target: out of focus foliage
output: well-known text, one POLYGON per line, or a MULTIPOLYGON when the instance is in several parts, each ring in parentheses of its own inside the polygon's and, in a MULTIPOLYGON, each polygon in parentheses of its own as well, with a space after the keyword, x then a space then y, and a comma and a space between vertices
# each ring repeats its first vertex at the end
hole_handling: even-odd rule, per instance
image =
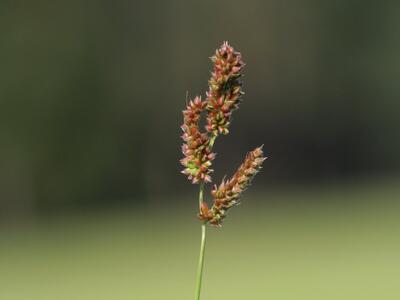
POLYGON ((34 212, 42 209, 91 206, 150 199, 161 193, 172 194, 189 186, 179 172, 181 111, 184 107, 186 90, 205 95, 211 63, 207 58, 225 39, 242 52, 246 65, 244 83, 245 96, 240 113, 233 117, 232 134, 216 145, 217 152, 223 152, 223 160, 216 159, 217 169, 235 168, 246 151, 264 141, 266 151, 271 157, 258 184, 279 184, 317 179, 327 180, 353 178, 367 174, 388 174, 400 170, 399 150, 400 76, 400 2, 350 1, 211 1, 45 1, 3 1, 0 5, 0 55, 1 59, 0 84, 0 183, 0 212, 34 212))

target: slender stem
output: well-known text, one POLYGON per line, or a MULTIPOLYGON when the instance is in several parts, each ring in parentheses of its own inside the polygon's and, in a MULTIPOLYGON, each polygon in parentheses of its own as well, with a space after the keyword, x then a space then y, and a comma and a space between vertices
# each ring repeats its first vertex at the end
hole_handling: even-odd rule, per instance
POLYGON ((216 135, 212 135, 212 137, 210 139, 210 143, 209 144, 211 149, 213 147, 215 140, 217 136, 216 135))
POLYGON ((199 191, 199 212, 201 212, 201 207, 204 200, 204 182, 202 182, 198 185, 200 186, 199 191))
MULTIPOLYGON (((202 232, 201 237, 200 253, 199 257, 197 273, 196 284, 195 300, 199 300, 200 298, 202 282, 203 273, 204 261, 205 250, 206 234, 206 225, 204 222, 201 227, 202 232)), ((200 208, 203 201, 204 186, 204 183, 200 183, 199 200, 199 206, 200 208)))
MULTIPOLYGON (((195 300, 200 300, 203 273, 204 263, 205 250, 206 240, 206 222, 203 222, 201 226, 201 237, 200 252, 198 264, 196 283, 195 300)), ((199 197, 199 212, 201 212, 201 207, 204 200, 204 182, 200 182, 199 197)), ((217 136, 216 135, 212 135, 211 139, 210 137, 209 147, 212 148, 214 144, 215 140, 217 136)))

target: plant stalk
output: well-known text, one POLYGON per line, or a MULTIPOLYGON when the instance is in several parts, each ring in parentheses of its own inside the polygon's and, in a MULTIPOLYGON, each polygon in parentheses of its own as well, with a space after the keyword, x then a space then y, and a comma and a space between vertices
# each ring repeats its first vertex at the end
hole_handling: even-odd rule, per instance
MULTIPOLYGON (((196 283, 196 285, 195 300, 200 300, 201 289, 202 283, 203 272, 204 262, 205 249, 206 237, 206 224, 204 221, 201 226, 201 239, 200 252, 198 264, 196 283)), ((200 183, 199 200, 199 208, 201 208, 201 205, 203 201, 204 187, 204 183, 200 183)))
MULTIPOLYGON (((196 285, 195 300, 200 300, 203 273, 204 263, 205 250, 206 240, 206 222, 203 222, 201 226, 201 237, 200 252, 198 264, 196 283, 196 285)), ((201 212, 201 207, 204 200, 204 182, 200 182, 199 195, 199 212, 201 212)), ((213 134, 210 139, 209 146, 211 150, 213 146, 217 136, 213 134)))

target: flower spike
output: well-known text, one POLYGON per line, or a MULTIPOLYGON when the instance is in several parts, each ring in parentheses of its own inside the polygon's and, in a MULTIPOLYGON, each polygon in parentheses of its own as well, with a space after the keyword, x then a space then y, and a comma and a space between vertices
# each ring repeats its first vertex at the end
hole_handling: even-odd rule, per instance
POLYGON ((215 185, 211 193, 214 199, 212 208, 208 210, 207 206, 203 207, 200 212, 199 217, 201 220, 206 221, 215 226, 221 227, 222 221, 226 216, 226 212, 231 208, 239 204, 241 194, 246 190, 257 173, 261 170, 263 162, 267 158, 263 156, 262 146, 261 146, 247 154, 244 162, 238 169, 231 179, 227 180, 223 180, 219 187, 215 185))
POLYGON ((184 119, 184 123, 181 127, 184 132, 182 136, 184 143, 182 147, 182 151, 184 155, 184 158, 180 160, 181 164, 186 168, 181 172, 189 177, 187 178, 193 182, 194 184, 202 182, 211 182, 211 178, 210 173, 212 173, 211 165, 211 161, 215 158, 215 154, 211 152, 210 139, 207 133, 200 132, 199 127, 199 122, 202 112, 205 108, 206 102, 202 101, 201 97, 196 97, 195 99, 190 101, 183 113, 184 119))
POLYGON ((255 175, 259 172, 265 159, 261 146, 248 153, 244 161, 230 180, 223 179, 219 186, 215 185, 211 192, 213 199, 213 204, 210 209, 204 198, 205 183, 211 182, 211 165, 216 155, 211 150, 218 135, 225 135, 229 133, 232 112, 238 108, 243 93, 241 87, 241 78, 244 65, 240 53, 236 51, 225 41, 211 59, 215 65, 209 81, 209 88, 204 102, 200 97, 190 100, 183 112, 184 122, 181 128, 183 132, 182 138, 184 142, 182 149, 184 156, 180 161, 184 168, 183 172, 194 184, 199 182, 199 194, 198 198, 199 208, 198 216, 202 223, 200 251, 196 281, 195 299, 200 300, 203 272, 207 223, 217 227, 221 226, 228 210, 239 204, 242 193, 247 189, 255 175), (202 112, 207 112, 205 132, 201 131, 199 127, 202 112))
POLYGON ((239 106, 242 94, 240 77, 243 76, 241 72, 244 66, 240 53, 236 51, 226 42, 218 49, 217 49, 215 54, 211 59, 215 65, 209 83, 209 90, 207 93, 207 112, 208 110, 206 130, 215 136, 222 134, 227 135, 229 132, 228 128, 230 124, 232 111, 236 110, 239 106))
MULTIPOLYGON (((241 80, 244 64, 240 52, 236 51, 225 41, 211 59, 214 64, 212 75, 209 81, 209 88, 204 101, 198 96, 189 101, 186 108, 183 112, 184 122, 182 126, 184 143, 182 149, 184 156, 180 161, 184 167, 183 174, 187 175, 189 180, 194 184, 211 182, 212 162, 215 158, 212 148, 216 138, 221 134, 225 135, 229 133, 229 128, 231 121, 232 112, 238 108, 243 94, 241 80), (203 112, 207 113, 205 132, 201 131, 199 124, 203 112)), ((239 204, 242 193, 247 189, 255 175, 259 172, 265 159, 261 146, 248 153, 243 163, 230 180, 224 178, 219 186, 215 185, 211 192, 213 203, 211 209, 201 197, 199 201, 199 218, 204 222, 216 226, 221 226, 228 210, 239 204)), ((201 195, 203 195, 204 185, 200 185, 201 195)))

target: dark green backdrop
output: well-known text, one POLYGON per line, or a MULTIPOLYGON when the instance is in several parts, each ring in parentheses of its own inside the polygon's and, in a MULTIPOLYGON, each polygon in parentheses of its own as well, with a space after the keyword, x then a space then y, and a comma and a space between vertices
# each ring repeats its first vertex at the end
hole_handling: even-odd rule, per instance
POLYGON ((0 104, 0 211, 7 216, 51 210, 102 207, 124 203, 143 205, 163 194, 171 196, 189 191, 190 185, 179 172, 181 111, 184 107, 186 90, 192 96, 205 93, 211 65, 208 58, 225 39, 242 53, 246 64, 244 83, 245 97, 240 110, 235 112, 230 135, 217 141, 216 179, 233 171, 248 150, 263 143, 270 158, 258 180, 258 185, 264 187, 297 183, 313 184, 322 182, 345 181, 367 176, 388 176, 400 170, 399 112, 400 37, 399 3, 394 1, 261 1, 3 1, 0 5, 0 104))

